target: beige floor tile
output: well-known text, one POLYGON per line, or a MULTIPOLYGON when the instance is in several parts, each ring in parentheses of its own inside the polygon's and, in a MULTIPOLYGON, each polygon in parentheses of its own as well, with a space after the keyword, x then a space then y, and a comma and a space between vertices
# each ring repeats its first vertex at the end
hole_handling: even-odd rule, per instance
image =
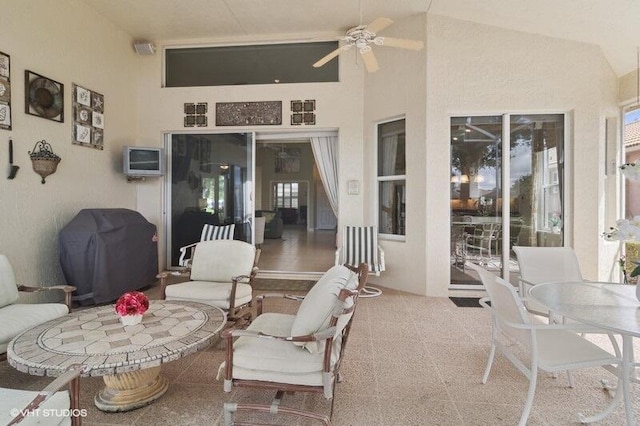
POLYGON ((398 398, 394 395, 387 398, 383 399, 381 411, 382 415, 382 424, 387 425, 404 425, 408 426, 413 425, 417 426, 428 425, 463 425, 462 419, 451 401, 432 400, 425 398, 414 397, 398 398))
MULTIPOLYGON (((463 403, 457 403, 456 406, 461 415, 464 425, 469 426, 510 426, 517 425, 520 419, 522 412, 522 405, 492 404, 479 404, 471 402, 465 402, 463 403)), ((535 426, 546 425, 543 418, 536 412, 532 412, 527 421, 527 426, 535 426)))
MULTIPOLYGON (((383 296, 360 300, 343 362, 344 382, 336 385, 333 424, 337 426, 438 425, 516 425, 526 398, 528 381, 508 360, 497 354, 488 384, 481 384, 489 349, 490 337, 490 318, 484 310, 477 308, 458 308, 447 299, 416 296, 382 287, 383 296)), ((224 343, 220 339, 207 349, 163 366, 163 373, 170 381, 169 391, 152 405, 126 413, 103 413, 94 406, 92 399, 103 383, 101 378, 81 378, 81 408, 87 409, 88 415, 82 422, 86 425, 185 425, 192 426, 221 424, 223 403, 233 401, 270 404, 275 392, 236 388, 230 393, 223 393, 221 382, 215 380, 218 367, 224 358, 224 343)), ((600 379, 605 378, 615 383, 611 374, 599 369, 589 369, 576 373, 577 388, 569 389, 563 374, 556 380, 541 372, 529 425, 577 425, 575 416, 578 410, 590 415, 605 406, 610 397, 600 389, 600 379)), ((37 390, 45 387, 52 379, 18 373, 3 360, 0 364, 0 386, 37 390)), ((332 405, 319 394, 285 395, 283 405, 313 410, 328 415, 332 405)), ((267 306, 268 311, 295 313, 299 304, 273 299, 267 306)), ((625 423, 623 407, 618 407, 612 415, 598 425, 617 425, 625 423)), ((298 257, 292 236, 288 245, 281 241, 280 250, 292 259, 298 257)), ((275 421, 285 425, 309 425, 308 421, 281 415, 275 421)), ((640 386, 634 386, 635 415, 640 418, 640 386)), ((608 337, 590 334, 589 339, 605 347, 610 347, 608 337)), ((324 250, 328 269, 333 263, 333 240, 324 250)), ((244 413, 242 418, 268 422, 271 416, 244 413)), ((640 338, 634 344, 640 354, 640 338)), ((316 249, 304 249, 307 256, 316 249)), ((384 282, 384 275, 375 281, 384 282)))

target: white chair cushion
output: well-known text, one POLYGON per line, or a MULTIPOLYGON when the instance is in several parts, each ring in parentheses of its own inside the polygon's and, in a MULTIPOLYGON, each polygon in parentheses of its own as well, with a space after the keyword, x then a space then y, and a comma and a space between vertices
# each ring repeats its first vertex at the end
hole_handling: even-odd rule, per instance
MULTIPOLYGON (((258 380, 272 382, 318 386, 322 386, 323 355, 319 353, 313 354, 303 348, 286 341, 247 337, 239 337, 234 344, 233 373, 233 379, 258 380)), ((257 317, 247 329, 253 331, 279 336, 288 336, 294 320, 294 315, 274 313, 265 313, 257 317)))
MULTIPOLYGON (((178 300, 199 302, 204 303, 224 309, 229 309, 229 300, 231 288, 231 282, 190 281, 182 283, 173 284, 166 287, 166 300, 178 300)), ((250 302, 252 298, 252 288, 249 284, 243 283, 238 283, 236 290, 235 306, 237 307, 250 302)))
POLYGON ((191 273, 191 279, 195 281, 231 282, 232 277, 251 274, 255 258, 255 247, 245 242, 237 240, 214 240, 197 243, 193 257, 191 273))
MULTIPOLYGON (((55 415, 68 413, 70 406, 70 399, 67 391, 60 391, 40 406, 39 416, 32 415, 26 417, 19 423, 21 426, 38 425, 71 425, 70 416, 63 416, 59 417, 55 415), (47 411, 46 417, 44 409, 53 411, 47 411)), ((28 391, 0 388, 0 424, 8 424, 15 416, 10 415, 13 409, 23 410, 39 393, 35 391, 28 391)))
MULTIPOLYGON (((333 312, 338 303, 341 303, 338 298, 340 291, 345 288, 352 289, 356 289, 358 284, 357 275, 349 269, 341 265, 336 265, 327 271, 315 285, 311 289, 305 297, 299 308, 294 320, 290 331, 292 336, 301 336, 315 333, 328 327, 333 312)), ((313 344, 296 343, 297 345, 307 347, 308 350, 314 351, 318 348, 316 342, 310 342, 313 344)))
POLYGON ((50 320, 58 318, 67 314, 69 310, 65 304, 55 303, 44 303, 40 304, 14 304, 0 308, 0 345, 0 353, 5 353, 9 342, 20 333, 50 320))
POLYGON ((5 255, 0 255, 0 308, 15 303, 19 297, 14 272, 8 260, 5 255))

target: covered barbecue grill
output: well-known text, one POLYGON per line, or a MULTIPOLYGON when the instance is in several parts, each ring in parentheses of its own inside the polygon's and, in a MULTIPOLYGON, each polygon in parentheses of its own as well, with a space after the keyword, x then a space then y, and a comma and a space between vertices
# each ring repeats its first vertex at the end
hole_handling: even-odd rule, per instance
POLYGON ((73 298, 82 304, 111 302, 127 291, 139 290, 155 282, 158 271, 158 258, 156 226, 148 221, 138 212, 126 209, 83 209, 60 231, 59 238, 61 266, 67 283, 77 287, 77 293, 73 298))

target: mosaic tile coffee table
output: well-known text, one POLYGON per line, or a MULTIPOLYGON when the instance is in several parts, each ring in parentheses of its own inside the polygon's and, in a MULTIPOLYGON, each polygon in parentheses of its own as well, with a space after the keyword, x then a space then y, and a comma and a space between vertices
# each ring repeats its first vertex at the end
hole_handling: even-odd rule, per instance
POLYGON ((168 387, 168 381, 160 374, 161 364, 175 360, 209 346, 226 322, 226 314, 218 308, 200 303, 176 301, 151 301, 149 310, 145 314, 140 324, 129 326, 122 325, 112 305, 78 311, 33 328, 24 332, 11 341, 7 349, 7 357, 10 365, 20 371, 39 376, 59 376, 72 364, 85 365, 83 376, 103 376, 105 386, 95 397, 95 404, 100 410, 114 412, 131 410, 149 404, 164 394, 168 387))

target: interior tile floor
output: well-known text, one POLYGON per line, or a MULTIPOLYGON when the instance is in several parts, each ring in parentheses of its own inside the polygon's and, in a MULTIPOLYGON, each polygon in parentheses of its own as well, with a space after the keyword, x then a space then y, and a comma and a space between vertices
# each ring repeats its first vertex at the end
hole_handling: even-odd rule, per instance
POLYGON ((260 256, 259 267, 261 271, 282 271, 305 272, 324 272, 334 264, 336 245, 336 230, 327 230, 307 231, 305 225, 285 225, 281 239, 265 239, 261 247, 262 251, 260 256))
MULTIPOLYGON (((490 320, 488 312, 481 308, 458 308, 447 298, 422 297, 385 289, 381 297, 360 300, 343 365, 344 381, 337 385, 333 421, 337 425, 517 425, 529 383, 506 359, 498 356, 487 385, 480 384, 489 348, 490 320)), ((83 425, 223 425, 223 403, 231 401, 270 401, 272 393, 236 388, 230 393, 223 393, 222 382, 216 380, 218 368, 224 357, 222 342, 205 350, 164 365, 163 370, 171 384, 166 394, 149 406, 125 413, 104 413, 94 408, 93 397, 102 384, 102 378, 82 378, 81 383, 81 407, 89 410, 83 425)), ((575 372, 576 388, 570 389, 564 374, 557 378, 541 373, 529 425, 578 425, 576 413, 592 414, 603 408, 610 399, 609 394, 601 389, 600 379, 615 380, 611 374, 599 367, 575 372)), ((17 372, 4 361, 0 365, 0 386, 38 390, 52 380, 17 372)), ((328 414, 331 406, 320 394, 285 396, 284 404, 307 407, 328 414)), ((262 423, 274 423, 288 425, 305 425, 311 423, 288 417, 265 415, 255 419, 262 423)), ((624 409, 620 407, 600 425, 625 425, 624 409)), ((273 310, 295 312, 295 303, 283 301, 286 305, 270 305, 273 310)), ((633 386, 636 417, 640 419, 640 388, 633 386)), ((608 347, 607 338, 596 336, 594 340, 608 347)))

